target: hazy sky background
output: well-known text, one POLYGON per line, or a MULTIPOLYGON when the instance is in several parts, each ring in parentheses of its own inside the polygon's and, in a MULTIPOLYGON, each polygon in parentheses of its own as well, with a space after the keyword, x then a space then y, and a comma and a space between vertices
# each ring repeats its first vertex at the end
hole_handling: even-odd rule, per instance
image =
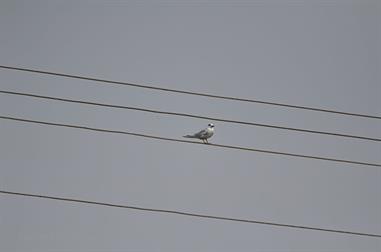
MULTIPOLYGON (((380 51, 380 1, 316 1, 30 1, 0 1, 0 64, 180 89, 370 114, 381 115, 380 51)), ((309 226, 381 234, 381 172, 379 168, 279 156, 102 133, 0 120, 0 189, 98 201, 309 226)), ((11 196, 0 194, 0 251, 322 251, 381 251, 381 239, 313 231, 213 220, 11 196)), ((190 96, 126 87, 99 84, 91 82, 0 69, 0 89, 133 106, 295 127, 381 138, 381 121, 190 96)), ((0 114, 24 118, 135 132, 177 138, 205 127, 210 121, 41 100, 0 94, 0 114)), ((212 143, 234 145, 371 162, 381 163, 381 143, 214 122, 217 128, 212 143)))

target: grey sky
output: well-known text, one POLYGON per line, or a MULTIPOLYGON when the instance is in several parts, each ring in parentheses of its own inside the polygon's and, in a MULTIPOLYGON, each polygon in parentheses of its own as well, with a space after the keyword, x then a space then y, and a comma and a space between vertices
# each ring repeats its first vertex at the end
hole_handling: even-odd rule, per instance
MULTIPOLYGON (((166 87, 371 114, 381 115, 380 56, 380 1, 239 1, 235 2, 133 1, 0 1, 0 64, 40 69, 166 87)), ((381 234, 381 170, 377 168, 285 157, 169 142, 20 123, 0 120, 0 189, 91 200, 293 224, 381 234)), ((381 251, 381 239, 240 223, 227 222, 33 199, 0 195, 0 251, 282 251, 381 251)), ((0 70, 1 89, 134 106, 296 127, 376 137, 381 137, 381 121, 341 116, 172 94, 6 70, 0 70)), ((46 101, 0 94, 0 114, 42 120, 137 132, 177 138, 205 127, 209 121, 46 101)), ((225 144, 381 163, 381 147, 379 143, 214 122, 217 130, 210 142, 225 144)))

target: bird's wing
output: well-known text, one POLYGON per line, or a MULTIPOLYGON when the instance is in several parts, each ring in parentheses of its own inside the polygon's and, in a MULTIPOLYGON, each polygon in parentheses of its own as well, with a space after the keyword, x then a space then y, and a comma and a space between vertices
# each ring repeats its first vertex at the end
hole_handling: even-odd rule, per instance
POLYGON ((193 136, 195 136, 199 138, 205 138, 206 137, 208 133, 206 129, 200 131, 193 136))

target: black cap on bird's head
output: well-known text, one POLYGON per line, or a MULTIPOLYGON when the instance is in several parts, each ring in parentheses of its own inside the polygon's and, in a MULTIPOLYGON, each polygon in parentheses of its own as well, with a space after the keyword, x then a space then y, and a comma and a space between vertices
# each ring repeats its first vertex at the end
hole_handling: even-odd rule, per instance
POLYGON ((209 122, 208 127, 213 128, 214 126, 211 122, 210 124, 209 122))

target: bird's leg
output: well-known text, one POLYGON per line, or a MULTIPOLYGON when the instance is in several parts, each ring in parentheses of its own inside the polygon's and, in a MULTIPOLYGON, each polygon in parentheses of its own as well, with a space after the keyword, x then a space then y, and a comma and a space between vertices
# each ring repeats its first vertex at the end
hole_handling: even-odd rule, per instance
POLYGON ((204 139, 200 139, 204 142, 202 143, 205 143, 204 139))
POLYGON ((206 143, 209 144, 207 139, 205 139, 206 143))

